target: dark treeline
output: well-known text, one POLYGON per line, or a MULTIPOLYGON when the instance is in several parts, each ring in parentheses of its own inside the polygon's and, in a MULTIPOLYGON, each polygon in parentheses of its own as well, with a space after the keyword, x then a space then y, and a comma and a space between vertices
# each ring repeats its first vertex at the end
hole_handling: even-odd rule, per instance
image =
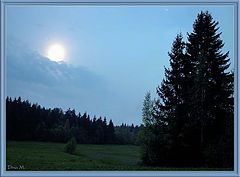
POLYGON ((224 44, 220 37, 218 22, 214 21, 209 12, 200 12, 193 25, 193 32, 188 33, 187 42, 184 42, 181 34, 177 35, 175 40, 169 53, 170 63, 170 67, 165 69, 165 77, 160 86, 157 87, 157 98, 152 101, 150 93, 146 93, 143 106, 143 127, 140 132, 141 141, 143 150, 142 158, 144 163, 150 165, 162 166, 203 167, 216 167, 233 168, 233 116, 233 106, 234 102, 233 93, 233 72, 228 71, 229 63, 228 53, 222 53, 222 49, 224 44))
POLYGON ((124 125, 115 127, 111 119, 108 123, 106 119, 101 117, 97 118, 95 116, 91 119, 89 115, 85 112, 82 116, 80 113, 76 114, 75 110, 68 109, 65 113, 61 108, 47 109, 37 104, 31 104, 28 100, 22 101, 20 96, 18 99, 14 98, 14 99, 7 97, 6 102, 6 117, 7 140, 20 140, 41 141, 62 142, 66 142, 73 137, 76 139, 77 143, 104 144, 134 144, 135 142, 136 135, 132 135, 138 133, 138 126, 131 125, 133 126, 124 125), (132 139, 124 139, 127 134, 132 139))
POLYGON ((136 126, 138 125, 134 126, 133 123, 130 127, 130 125, 123 124, 120 126, 115 126, 115 136, 116 134, 117 142, 120 144, 134 144, 138 145, 139 144, 138 139, 138 134, 141 127, 142 126, 136 126))

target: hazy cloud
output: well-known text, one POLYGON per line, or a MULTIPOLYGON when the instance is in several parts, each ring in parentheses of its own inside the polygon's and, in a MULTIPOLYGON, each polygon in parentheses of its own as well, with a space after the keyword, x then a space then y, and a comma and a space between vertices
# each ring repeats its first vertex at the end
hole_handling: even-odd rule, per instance
POLYGON ((14 43, 8 42, 6 56, 6 70, 7 96, 17 97, 20 96, 33 102, 37 102, 47 107, 62 107, 63 109, 72 108, 76 108, 79 112, 87 111, 91 114, 93 114, 105 116, 102 110, 105 109, 109 93, 106 82, 104 78, 90 71, 86 68, 78 66, 77 67, 64 63, 59 63, 51 61, 47 58, 39 54, 26 49, 25 47, 21 46, 15 41, 14 43))

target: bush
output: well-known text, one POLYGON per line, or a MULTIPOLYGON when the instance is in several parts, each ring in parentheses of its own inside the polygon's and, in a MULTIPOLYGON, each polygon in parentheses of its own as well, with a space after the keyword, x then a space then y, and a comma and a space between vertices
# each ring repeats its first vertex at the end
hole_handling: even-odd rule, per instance
POLYGON ((71 154, 73 154, 75 152, 77 143, 74 137, 72 137, 67 143, 64 149, 64 152, 71 154))

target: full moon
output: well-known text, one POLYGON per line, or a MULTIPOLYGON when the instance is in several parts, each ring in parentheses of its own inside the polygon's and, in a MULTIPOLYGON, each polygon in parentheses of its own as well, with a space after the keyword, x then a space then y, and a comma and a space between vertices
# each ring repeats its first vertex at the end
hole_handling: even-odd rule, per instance
POLYGON ((63 46, 59 44, 55 44, 51 45, 48 49, 47 56, 50 60, 58 62, 63 61, 65 58, 65 50, 63 46))

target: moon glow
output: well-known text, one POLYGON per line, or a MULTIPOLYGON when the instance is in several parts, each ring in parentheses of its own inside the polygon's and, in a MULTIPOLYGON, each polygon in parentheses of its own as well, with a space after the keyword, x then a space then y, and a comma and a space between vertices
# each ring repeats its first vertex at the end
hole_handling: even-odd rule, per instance
POLYGON ((62 45, 58 44, 54 44, 52 45, 48 48, 47 55, 48 58, 53 61, 59 62, 64 60, 65 58, 65 52, 66 54, 64 47, 62 45))

